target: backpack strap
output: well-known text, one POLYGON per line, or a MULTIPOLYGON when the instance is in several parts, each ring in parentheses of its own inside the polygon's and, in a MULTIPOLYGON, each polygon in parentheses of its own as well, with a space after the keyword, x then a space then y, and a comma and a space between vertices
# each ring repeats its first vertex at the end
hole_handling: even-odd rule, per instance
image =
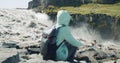
MULTIPOLYGON (((57 50, 65 41, 64 39, 57 47, 57 50)), ((62 24, 62 26, 58 28, 58 32, 59 30, 59 29, 66 26, 67 25, 62 24)))
POLYGON ((57 47, 57 50, 65 41, 64 39, 57 47))
MULTIPOLYGON (((67 26, 63 24, 61 26, 57 27, 58 31, 60 28, 67 26)), ((54 27, 56 27, 55 25, 54 27)))

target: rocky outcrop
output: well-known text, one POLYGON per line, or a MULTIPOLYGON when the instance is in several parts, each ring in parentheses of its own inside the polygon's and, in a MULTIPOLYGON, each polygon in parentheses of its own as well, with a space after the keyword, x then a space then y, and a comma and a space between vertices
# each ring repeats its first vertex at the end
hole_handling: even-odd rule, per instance
POLYGON ((107 4, 111 4, 115 3, 120 2, 120 0, 33 0, 31 1, 30 1, 28 5, 28 9, 34 8, 39 6, 44 7, 46 7, 50 5, 56 6, 60 6, 58 7, 63 6, 76 6, 74 7, 79 6, 83 4, 92 3, 98 3, 107 4))
POLYGON ((120 54, 118 53, 120 53, 120 49, 114 44, 109 42, 110 43, 101 43, 97 44, 99 43, 94 43, 94 45, 90 46, 91 45, 87 45, 82 47, 78 50, 77 51, 76 56, 75 54, 75 59, 80 60, 86 58, 84 57, 88 57, 91 62, 92 63, 102 63, 106 62, 106 63, 112 60, 112 62, 117 63, 119 63, 118 59, 120 58, 120 54))
MULTIPOLYGON (((87 63, 85 62, 89 60, 91 63, 102 63, 100 62, 104 63, 108 63, 112 61, 113 62, 119 63, 120 55, 120 48, 118 48, 118 46, 113 43, 107 43, 107 45, 104 43, 99 43, 97 42, 92 45, 88 44, 89 45, 85 45, 79 48, 76 53, 75 56, 75 61, 77 61, 81 63, 87 63)), ((46 60, 48 61, 44 60, 43 59, 43 58, 41 54, 38 54, 36 51, 36 53, 24 55, 21 56, 21 59, 20 63, 70 63, 66 61, 60 61, 46 60)), ((19 54, 21 55, 21 53, 19 54)), ((29 54, 29 51, 28 52, 29 54)))
POLYGON ((10 48, 0 48, 0 63, 18 63, 20 60, 19 55, 16 49, 14 48, 8 49, 10 48))
POLYGON ((30 1, 28 4, 28 9, 37 7, 41 5, 41 1, 39 0, 32 0, 34 1, 30 1))
POLYGON ((84 22, 89 24, 89 27, 95 30, 99 31, 99 32, 103 39, 112 39, 110 38, 114 39, 118 39, 119 41, 120 35, 119 37, 120 32, 119 34, 120 30, 119 28, 120 26, 119 21, 120 23, 120 18, 112 16, 111 16, 104 14, 89 14, 87 15, 73 15, 73 17, 71 25, 76 25, 74 26, 79 25, 80 25, 81 22, 84 22))
POLYGON ((97 0, 98 3, 107 4, 113 4, 119 2, 120 2, 120 0, 97 0))
POLYGON ((79 6, 81 2, 79 1, 81 0, 70 0, 72 1, 68 0, 34 0, 30 1, 28 5, 28 9, 34 8, 39 6, 46 7, 49 5, 60 6, 79 6))

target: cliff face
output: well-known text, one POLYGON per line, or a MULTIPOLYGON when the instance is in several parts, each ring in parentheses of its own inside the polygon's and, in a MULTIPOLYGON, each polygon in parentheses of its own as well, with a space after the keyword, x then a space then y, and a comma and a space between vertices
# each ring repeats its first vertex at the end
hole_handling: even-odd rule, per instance
MULTIPOLYGON (((89 14, 85 15, 77 14, 72 14, 71 17, 72 15, 71 23, 70 21, 70 26, 76 27, 80 27, 81 25, 81 23, 86 23, 90 26, 88 27, 91 28, 99 32, 103 39, 113 39, 117 40, 120 39, 120 18, 115 17, 104 14, 89 14)), ((50 15, 51 19, 53 19, 55 22, 55 16, 57 15, 50 15)))
POLYGON ((30 1, 28 5, 28 9, 34 8, 40 6, 45 5, 46 6, 50 5, 61 6, 76 6, 81 5, 78 3, 81 3, 80 0, 76 1, 78 0, 69 0, 71 1, 67 0, 34 0, 30 1))
POLYGON ((34 0, 30 1, 28 5, 28 9, 34 8, 39 6, 46 7, 50 5, 59 6, 79 6, 83 4, 92 3, 98 3, 107 4, 111 4, 115 3, 120 2, 120 0, 34 0))
POLYGON ((97 0, 98 3, 108 4, 112 4, 115 3, 120 2, 120 0, 97 0))
POLYGON ((39 0, 32 0, 34 1, 30 1, 28 4, 28 9, 34 8, 40 6, 41 5, 41 1, 39 0))

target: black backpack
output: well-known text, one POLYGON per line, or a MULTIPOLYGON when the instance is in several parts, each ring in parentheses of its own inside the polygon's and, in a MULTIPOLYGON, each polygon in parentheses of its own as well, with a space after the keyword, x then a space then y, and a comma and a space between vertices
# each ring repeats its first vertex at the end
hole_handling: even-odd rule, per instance
POLYGON ((41 53, 42 55, 44 60, 55 60, 56 58, 56 51, 60 46, 62 43, 57 46, 56 43, 57 35, 59 31, 60 28, 66 26, 64 25, 61 26, 57 28, 55 26, 50 29, 46 32, 43 32, 42 37, 41 43, 42 41, 41 45, 40 43, 41 46, 40 50, 41 48, 41 53))

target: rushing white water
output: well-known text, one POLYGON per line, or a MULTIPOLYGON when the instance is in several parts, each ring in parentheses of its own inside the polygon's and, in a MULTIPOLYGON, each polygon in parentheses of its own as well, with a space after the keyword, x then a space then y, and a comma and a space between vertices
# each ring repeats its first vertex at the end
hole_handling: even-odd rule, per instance
POLYGON ((40 39, 39 38, 41 35, 42 30, 46 28, 51 26, 52 24, 52 20, 51 22, 49 18, 46 14, 36 13, 31 10, 14 9, 0 9, 0 42, 12 42, 10 41, 15 42, 36 42, 40 39))
POLYGON ((88 24, 85 23, 80 25, 82 26, 77 28, 71 27, 72 33, 77 39, 81 39, 85 41, 85 45, 86 44, 94 40, 97 40, 99 43, 101 41, 101 37, 98 32, 89 28, 88 29, 88 24))
POLYGON ((101 38, 101 36, 98 31, 91 29, 90 28, 88 24, 87 23, 83 23, 82 22, 81 27, 71 27, 71 31, 74 37, 76 37, 78 39, 83 40, 81 42, 84 44, 90 44, 95 40, 98 42, 96 43, 100 43, 107 47, 111 45, 118 47, 120 44, 120 42, 118 41, 114 41, 113 39, 107 40, 101 38))

